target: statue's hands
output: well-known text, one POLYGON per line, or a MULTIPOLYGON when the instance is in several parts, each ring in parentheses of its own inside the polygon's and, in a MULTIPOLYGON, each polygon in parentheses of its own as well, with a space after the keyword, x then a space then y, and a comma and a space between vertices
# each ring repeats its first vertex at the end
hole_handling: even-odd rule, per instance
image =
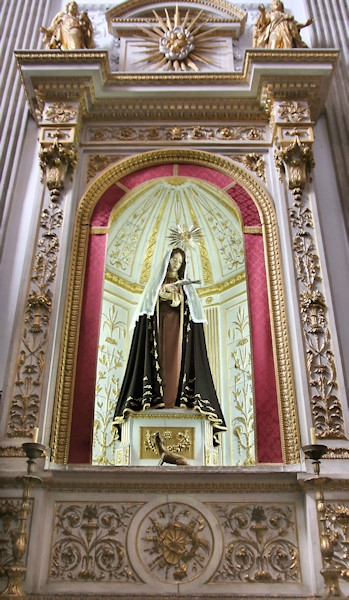
POLYGON ((161 290, 159 294, 159 297, 164 300, 170 300, 172 299, 173 293, 165 290, 161 290))
POLYGON ((181 303, 181 299, 179 295, 177 294, 175 294, 172 300, 171 305, 173 307, 178 307, 180 304, 181 303))
POLYGON ((173 300, 174 293, 176 292, 176 286, 173 284, 164 284, 161 289, 159 295, 161 299, 166 300, 173 300))
POLYGON ((161 289, 159 293, 159 296, 161 300, 167 301, 171 301, 171 305, 172 307, 176 307, 180 305, 181 301, 181 297, 179 293, 178 294, 178 290, 174 284, 164 284, 161 289))
POLYGON ((162 286, 162 291, 164 291, 172 293, 177 291, 175 284, 170 283, 162 286))

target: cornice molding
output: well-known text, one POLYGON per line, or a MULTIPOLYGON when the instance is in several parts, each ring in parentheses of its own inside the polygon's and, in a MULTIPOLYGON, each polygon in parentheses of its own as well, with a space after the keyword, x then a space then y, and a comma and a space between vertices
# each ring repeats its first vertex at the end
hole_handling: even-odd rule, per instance
POLYGON ((15 53, 30 109, 34 117, 38 119, 38 107, 43 101, 74 100, 82 103, 84 119, 91 121, 114 119, 145 121, 174 118, 190 119, 193 114, 208 121, 226 119, 228 114, 236 120, 268 120, 270 113, 270 101, 277 99, 303 99, 309 103, 312 121, 316 121, 324 107, 332 76, 339 52, 335 50, 313 50, 307 49, 275 50, 255 49, 246 51, 242 72, 159 73, 139 72, 135 73, 111 72, 106 51, 76 51, 72 52, 44 51, 16 51, 15 53), (193 94, 200 89, 200 94, 193 94), (202 85, 206 87, 204 94, 202 85))

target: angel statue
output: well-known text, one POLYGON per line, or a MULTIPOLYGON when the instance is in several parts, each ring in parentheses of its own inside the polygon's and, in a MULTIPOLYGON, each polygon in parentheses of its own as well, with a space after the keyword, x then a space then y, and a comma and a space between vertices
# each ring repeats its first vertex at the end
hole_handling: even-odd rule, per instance
POLYGON ((73 50, 80 49, 87 49, 94 48, 92 24, 88 16, 86 11, 79 13, 77 2, 67 2, 65 12, 59 12, 54 18, 48 29, 41 27, 41 32, 45 34, 43 39, 47 49, 73 50))
POLYGON ((146 286, 139 302, 134 320, 134 332, 129 357, 114 416, 114 423, 118 429, 129 415, 149 409, 174 408, 192 409, 202 414, 213 424, 213 444, 219 444, 217 433, 226 430, 225 422, 215 390, 207 355, 203 326, 206 321, 202 306, 194 285, 201 282, 186 279, 186 256, 183 248, 174 248, 167 253, 160 268, 156 268, 146 286))
POLYGON ((301 37, 300 32, 301 29, 308 26, 313 23, 313 19, 309 19, 303 24, 298 23, 293 16, 285 12, 283 2, 279 0, 273 0, 269 10, 265 9, 264 5, 259 5, 258 7, 260 14, 257 19, 254 27, 253 38, 253 48, 259 47, 272 49, 287 48, 306 48, 307 46, 301 37))

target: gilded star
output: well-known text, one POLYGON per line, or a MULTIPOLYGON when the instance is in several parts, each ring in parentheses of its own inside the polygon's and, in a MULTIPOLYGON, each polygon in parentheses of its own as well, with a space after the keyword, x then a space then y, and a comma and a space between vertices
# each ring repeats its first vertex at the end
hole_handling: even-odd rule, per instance
POLYGON ((195 246, 200 244, 200 240, 202 236, 202 229, 193 225, 192 224, 189 228, 185 225, 176 224, 176 228, 170 228, 170 234, 168 237, 170 240, 170 245, 174 246, 179 247, 185 250, 189 247, 195 248, 195 246))
POLYGON ((200 19, 203 11, 198 12, 191 18, 189 9, 182 20, 177 4, 172 20, 167 9, 165 9, 165 18, 152 11, 157 21, 156 26, 148 20, 149 29, 141 28, 145 42, 145 52, 147 56, 139 62, 148 62, 155 68, 163 68, 167 71, 199 71, 198 62, 207 65, 216 65, 215 61, 208 56, 213 49, 218 47, 216 40, 216 32, 217 28, 203 31, 206 22, 200 19))

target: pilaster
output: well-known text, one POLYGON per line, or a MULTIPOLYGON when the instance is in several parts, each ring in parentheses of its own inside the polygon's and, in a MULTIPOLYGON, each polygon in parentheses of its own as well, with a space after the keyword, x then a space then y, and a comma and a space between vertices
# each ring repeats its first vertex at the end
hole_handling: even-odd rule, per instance
POLYGON ((313 424, 318 438, 325 439, 346 439, 344 425, 343 411, 337 378, 336 362, 328 314, 328 306, 323 281, 320 254, 317 242, 311 199, 312 170, 315 164, 313 153, 314 134, 310 108, 307 102, 295 100, 280 101, 276 100, 273 104, 272 119, 275 165, 279 172, 281 181, 284 179, 290 192, 286 196, 288 207, 289 223, 292 239, 299 308, 303 329, 305 363, 307 372, 313 424))
POLYGON ((63 193, 67 179, 73 175, 77 162, 77 148, 79 140, 79 103, 49 102, 42 105, 42 113, 38 111, 40 132, 40 145, 39 158, 43 181, 49 193, 44 194, 34 247, 30 278, 27 293, 18 349, 17 362, 8 414, 7 430, 6 435, 10 438, 31 438, 34 428, 39 427, 44 389, 45 370, 48 364, 47 355, 52 356, 48 347, 52 322, 52 313, 55 296, 55 291, 66 199, 63 193))

